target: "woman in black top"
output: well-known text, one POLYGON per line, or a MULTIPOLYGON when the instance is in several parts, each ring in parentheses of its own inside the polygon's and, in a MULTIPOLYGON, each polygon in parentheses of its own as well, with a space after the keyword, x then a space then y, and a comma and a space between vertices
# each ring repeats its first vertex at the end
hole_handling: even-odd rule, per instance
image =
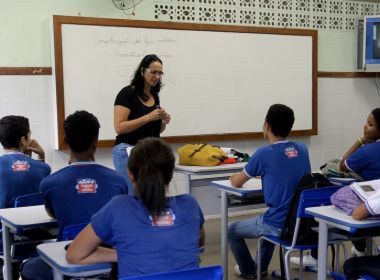
POLYGON ((152 54, 144 57, 135 72, 131 84, 120 91, 117 96, 114 105, 114 127, 117 134, 115 145, 113 149, 113 160, 115 169, 125 177, 128 183, 128 187, 129 195, 134 195, 133 187, 129 180, 126 167, 128 161, 127 148, 136 144, 138 140, 148 137, 159 137, 160 133, 164 131, 166 126, 170 121, 170 116, 164 109, 160 107, 159 93, 162 85, 161 80, 163 74, 162 69, 162 61, 156 55, 152 54))

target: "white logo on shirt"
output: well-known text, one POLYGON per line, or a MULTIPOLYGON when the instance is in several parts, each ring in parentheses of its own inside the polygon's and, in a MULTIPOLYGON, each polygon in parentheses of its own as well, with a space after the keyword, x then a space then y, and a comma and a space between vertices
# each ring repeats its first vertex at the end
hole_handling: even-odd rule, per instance
POLYGON ((29 163, 26 161, 22 161, 18 160, 14 162, 13 161, 12 168, 13 172, 25 171, 29 171, 30 167, 29 163))
POLYGON ((293 147, 289 147, 285 149, 285 155, 289 158, 293 158, 298 157, 298 151, 293 147))
POLYGON ((173 212, 170 208, 168 208, 157 218, 153 218, 150 214, 149 218, 152 222, 152 226, 170 226, 174 225, 175 216, 173 212))
POLYGON ((98 186, 95 179, 85 178, 87 179, 78 179, 77 182, 76 188, 78 192, 78 194, 85 194, 92 193, 96 193, 97 191, 98 186))

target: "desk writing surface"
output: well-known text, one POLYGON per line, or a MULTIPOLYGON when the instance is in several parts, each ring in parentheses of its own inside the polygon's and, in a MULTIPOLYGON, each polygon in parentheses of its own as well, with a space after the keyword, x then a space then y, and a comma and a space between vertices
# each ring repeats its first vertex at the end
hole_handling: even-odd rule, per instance
POLYGON ((175 167, 175 171, 179 172, 190 173, 194 173, 211 172, 216 171, 214 172, 221 171, 226 171, 239 169, 243 170, 244 166, 248 163, 244 162, 240 162, 242 163, 228 164, 223 164, 215 166, 193 166, 181 165, 177 164, 175 167))
POLYGON ((220 188, 233 191, 236 192, 245 193, 249 193, 255 191, 261 191, 262 189, 262 184, 261 179, 255 178, 248 180, 241 188, 237 188, 232 186, 229 180, 225 180, 213 181, 212 183, 220 188))
POLYGON ((21 228, 31 226, 35 226, 48 224, 56 222, 55 219, 51 218, 47 213, 43 204, 38 206, 22 207, 16 208, 12 208, 0 209, 0 218, 10 225, 16 228, 21 228))
POLYGON ((58 269, 64 273, 71 274, 78 272, 91 271, 101 270, 106 269, 111 269, 111 263, 103 263, 87 265, 81 265, 71 264, 67 262, 66 257, 66 251, 64 248, 65 246, 73 241, 63 241, 61 242, 54 242, 41 244, 37 246, 37 251, 44 261, 48 263, 55 268, 58 269))
POLYGON ((352 216, 348 216, 345 211, 334 206, 333 204, 329 206, 312 207, 306 209, 306 213, 312 215, 316 218, 319 218, 328 222, 344 225, 353 228, 361 228, 376 227, 380 227, 380 220, 374 220, 368 219, 359 221, 352 218, 352 216))

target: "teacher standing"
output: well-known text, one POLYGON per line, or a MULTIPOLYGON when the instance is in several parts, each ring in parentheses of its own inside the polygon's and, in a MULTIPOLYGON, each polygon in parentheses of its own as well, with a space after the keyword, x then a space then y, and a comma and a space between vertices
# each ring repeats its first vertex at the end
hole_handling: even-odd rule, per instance
POLYGON ((164 109, 160 107, 159 93, 162 86, 161 79, 163 75, 163 68, 161 59, 153 53, 144 57, 135 71, 134 76, 129 86, 123 88, 118 94, 114 103, 114 127, 117 135, 113 151, 113 162, 116 170, 126 178, 128 185, 128 189, 129 195, 134 195, 134 190, 127 174, 127 169, 128 155, 126 149, 135 145, 138 140, 148 137, 159 137, 161 132, 165 130, 166 126, 170 121, 170 116, 164 109))

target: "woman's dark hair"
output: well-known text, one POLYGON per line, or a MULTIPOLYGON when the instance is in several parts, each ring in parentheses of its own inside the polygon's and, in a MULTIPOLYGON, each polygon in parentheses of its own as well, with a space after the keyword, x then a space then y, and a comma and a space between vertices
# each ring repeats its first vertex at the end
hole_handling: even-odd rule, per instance
POLYGON ((175 160, 171 147, 159 138, 148 137, 139 141, 132 150, 128 162, 128 169, 133 175, 136 182, 137 188, 136 192, 151 215, 156 218, 162 214, 166 207, 166 193, 168 185, 172 179, 175 160))
POLYGON ((29 120, 23 116, 19 116, 9 115, 1 118, 0 123, 0 141, 3 147, 7 149, 12 148, 19 148, 21 138, 24 136, 27 140, 29 131, 30 131, 29 120))
POLYGON ((266 116, 265 120, 269 125, 271 129, 272 132, 275 136, 286 137, 288 136, 293 126, 295 119, 293 110, 287 106, 282 104, 273 104, 269 109, 266 116))
POLYGON ((100 125, 97 118, 92 114, 88 112, 83 110, 84 111, 77 111, 66 118, 63 124, 65 133, 66 141, 71 150, 75 152, 83 152, 89 149, 92 143, 98 138, 100 125))
MULTIPOLYGON (((141 72, 145 72, 152 62, 158 62, 162 64, 161 60, 157 55, 153 54, 149 54, 144 57, 137 68, 134 74, 134 76, 131 82, 131 87, 132 85, 135 89, 138 95, 142 100, 146 101, 148 100, 148 96, 144 93, 144 78, 141 72)), ((155 99, 158 104, 159 102, 159 97, 158 93, 159 93, 162 86, 161 79, 160 79, 157 84, 153 87, 151 89, 151 93, 155 99)))
POLYGON ((377 109, 372 110, 371 114, 373 115, 376 121, 376 125, 378 130, 380 130, 380 108, 375 108, 377 109))

